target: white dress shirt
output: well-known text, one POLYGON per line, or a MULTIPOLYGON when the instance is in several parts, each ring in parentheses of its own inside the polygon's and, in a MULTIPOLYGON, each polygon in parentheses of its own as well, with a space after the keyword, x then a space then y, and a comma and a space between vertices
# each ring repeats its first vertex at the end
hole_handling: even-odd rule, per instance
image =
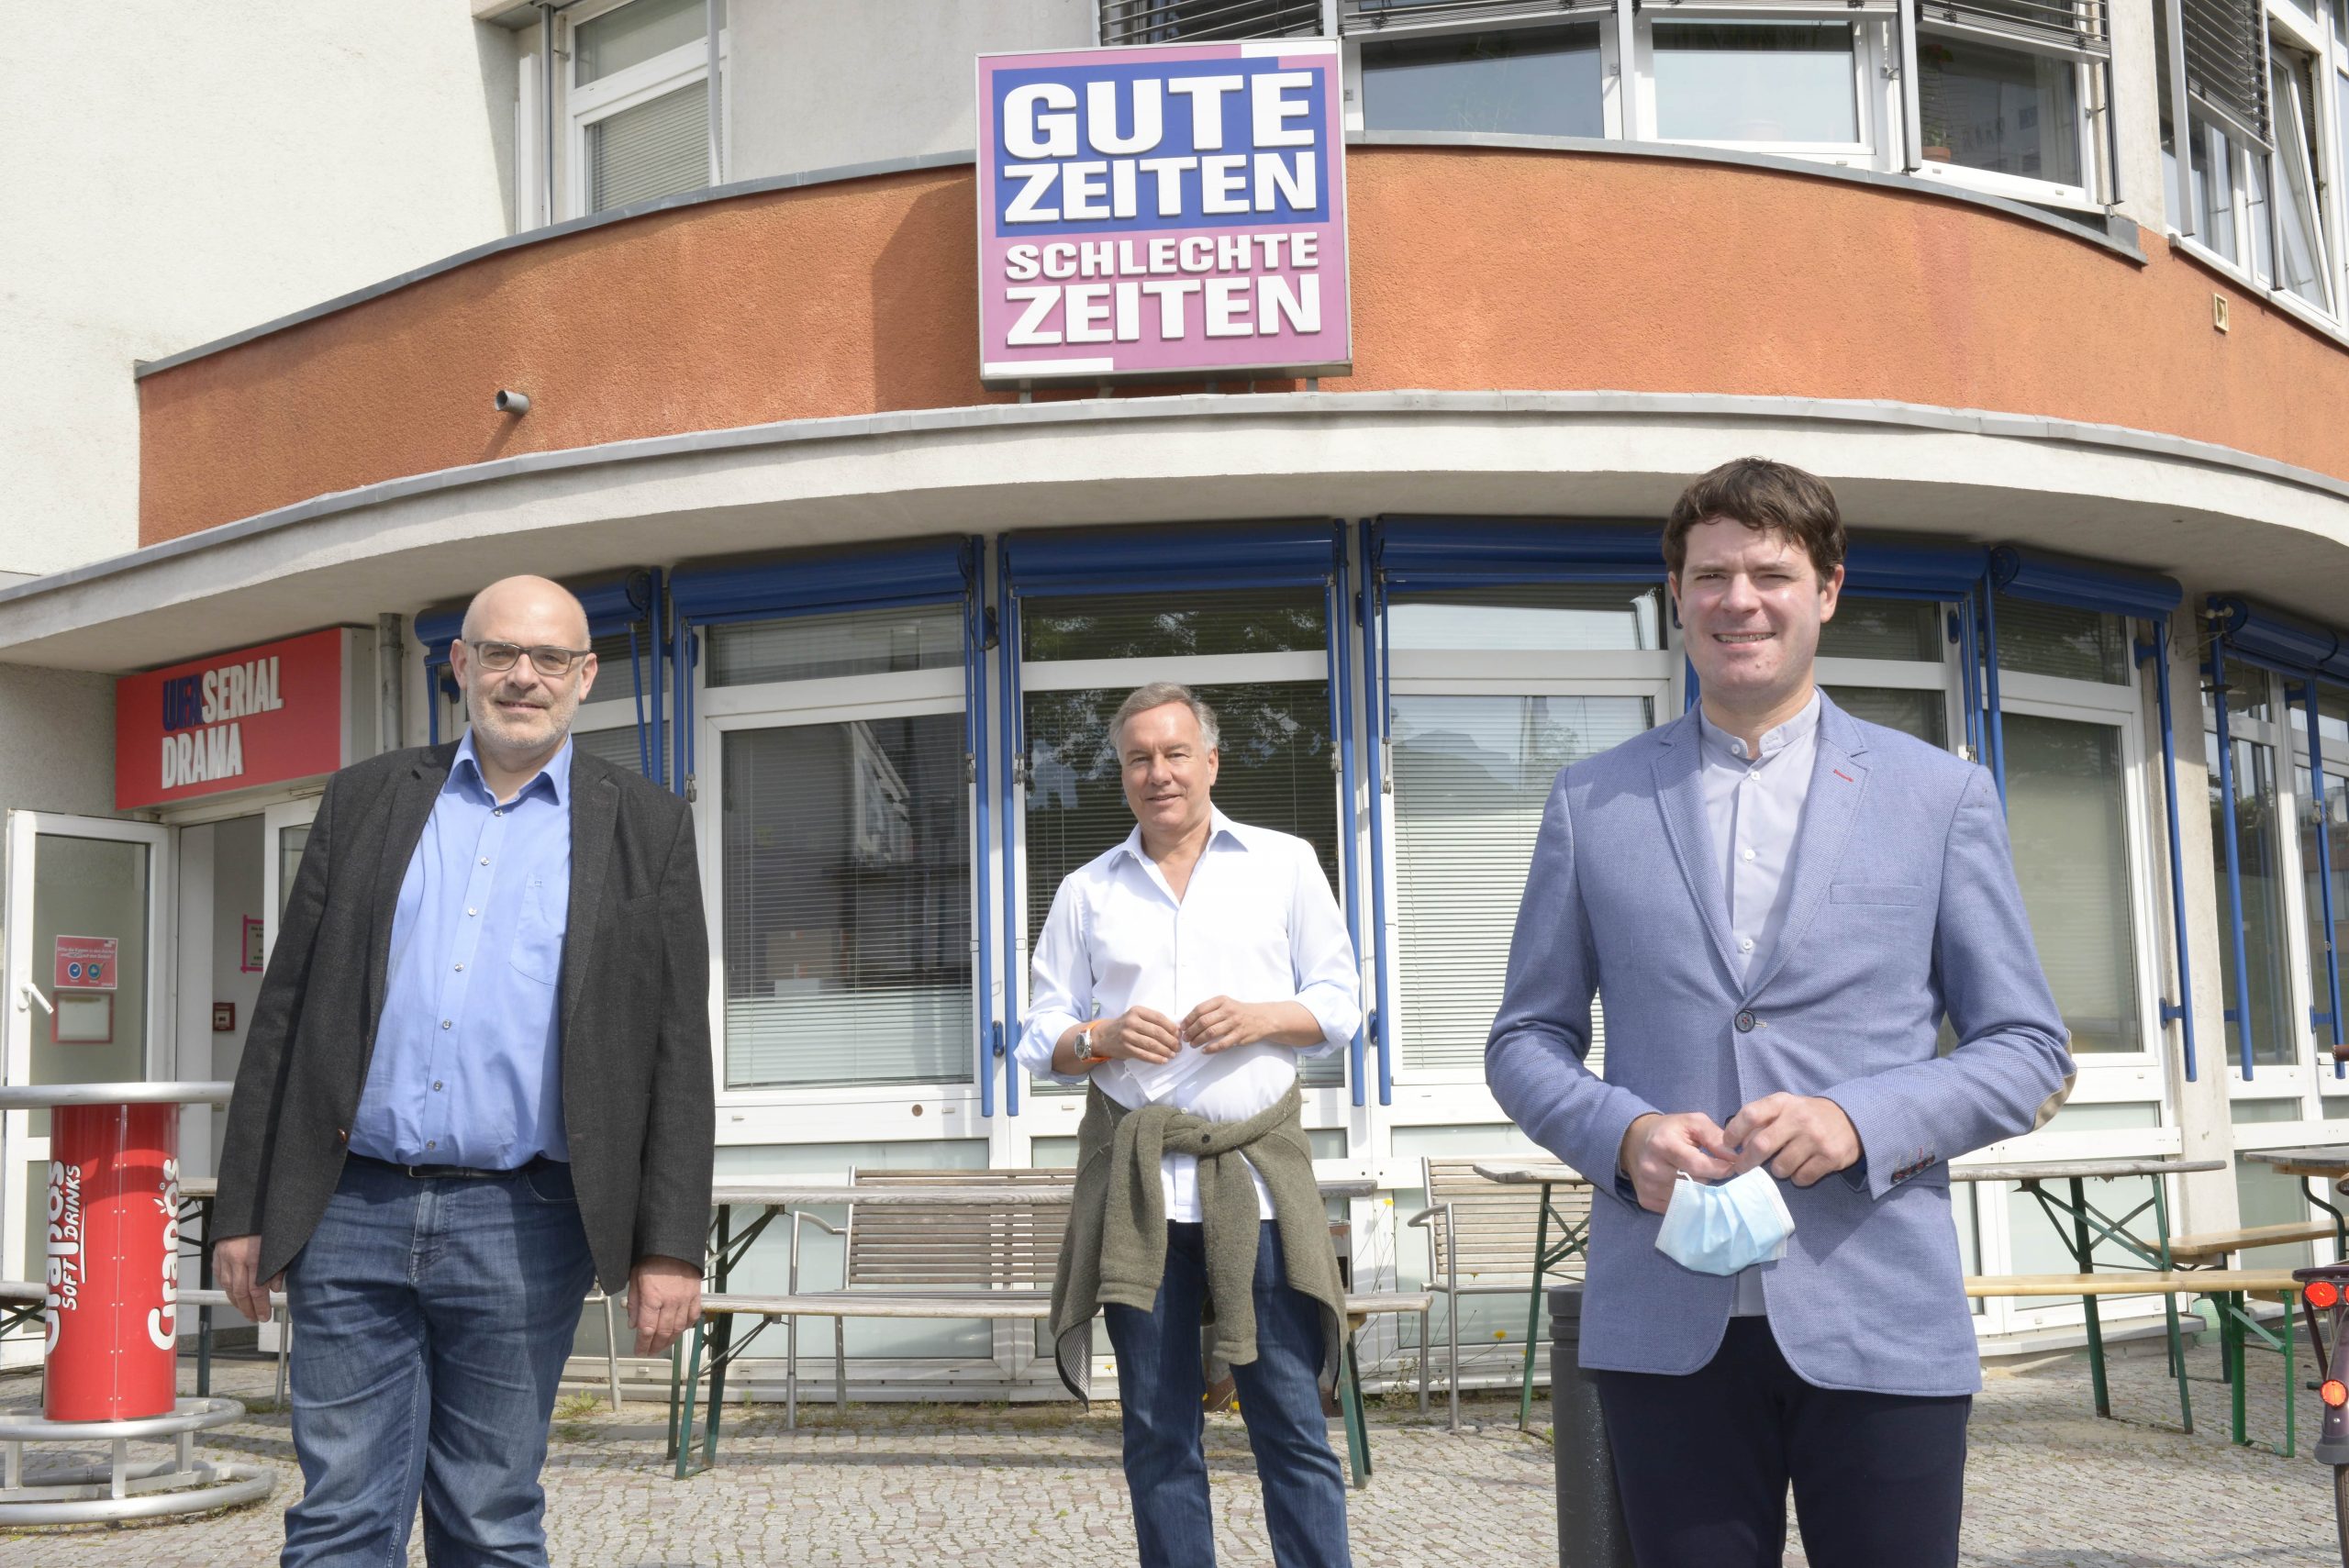
MULTIPOLYGON (((1291 835, 1233 822, 1219 810, 1212 813, 1209 838, 1179 899, 1143 849, 1140 831, 1063 879, 1031 954, 1030 1010, 1014 1057, 1020 1069, 1073 1084, 1085 1078, 1053 1073, 1051 1057, 1060 1037, 1079 1023, 1147 1006, 1178 1026, 1193 1006, 1221 995, 1247 1005, 1297 1001, 1320 1024, 1321 1040, 1297 1049, 1263 1041, 1208 1055, 1188 1044, 1163 1065, 1112 1061, 1088 1075, 1110 1096, 1130 1108, 1163 1102, 1216 1122, 1242 1121, 1276 1103, 1295 1081, 1297 1058, 1322 1056, 1351 1040, 1361 1022, 1358 962, 1336 903, 1311 845, 1291 835)), ((1196 1158, 1167 1154, 1161 1173, 1169 1220, 1199 1220, 1196 1158)), ((1274 1217, 1270 1193, 1260 1175, 1255 1179, 1261 1215, 1274 1217)))
MULTIPOLYGON (((1699 710, 1703 791, 1709 826, 1727 905, 1731 939, 1746 975, 1770 952, 1779 937, 1787 911, 1787 877, 1815 762, 1821 699, 1815 689, 1805 707, 1784 724, 1763 733, 1757 754, 1750 754, 1745 741, 1714 726, 1699 710)), ((1751 1316, 1765 1313, 1758 1264, 1739 1273, 1733 1315, 1751 1316)))

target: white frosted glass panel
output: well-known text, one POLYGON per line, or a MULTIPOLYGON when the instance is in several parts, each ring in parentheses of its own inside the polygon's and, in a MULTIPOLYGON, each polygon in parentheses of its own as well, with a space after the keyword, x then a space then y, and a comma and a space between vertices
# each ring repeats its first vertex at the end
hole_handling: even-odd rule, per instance
MULTIPOLYGON (((1500 996, 1514 924, 1546 801, 1559 769, 1637 735, 1653 722, 1650 700, 1637 697, 1408 696, 1396 698, 1393 717, 1396 832, 1395 897, 1399 942, 1401 1058, 1411 1070, 1477 1071, 1500 996)), ((1594 1005, 1591 1070, 1603 1065, 1603 1031, 1594 1005)))
POLYGON ((2008 712, 2002 719, 2006 753, 2007 814, 2016 871, 2042 962, 2071 1037, 2074 1053, 2143 1051, 2139 1027, 2131 876, 2120 730, 2110 728, 2008 712))
POLYGON ((1852 144, 1859 139, 1852 26, 1845 24, 1726 22, 1655 23, 1653 65, 1658 135, 1667 139, 1852 144))

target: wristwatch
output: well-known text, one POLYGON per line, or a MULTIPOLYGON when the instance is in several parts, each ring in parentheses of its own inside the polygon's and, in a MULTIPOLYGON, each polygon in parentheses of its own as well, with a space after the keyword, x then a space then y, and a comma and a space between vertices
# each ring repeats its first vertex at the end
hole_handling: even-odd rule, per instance
POLYGON ((1080 1070, 1088 1070, 1112 1060, 1108 1054, 1097 1050, 1094 1043, 1095 1033, 1108 1020, 1095 1018, 1079 1025, 1079 1041, 1074 1064, 1080 1070))

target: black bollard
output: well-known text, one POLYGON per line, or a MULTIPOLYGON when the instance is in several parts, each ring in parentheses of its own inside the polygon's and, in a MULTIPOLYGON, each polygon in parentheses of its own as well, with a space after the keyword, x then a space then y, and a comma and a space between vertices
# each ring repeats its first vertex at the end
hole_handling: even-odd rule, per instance
POLYGON ((1551 1286, 1548 1295, 1553 1330, 1551 1370, 1553 1429, 1553 1433, 1560 1568, 1637 1568, 1621 1506, 1597 1387, 1578 1364, 1583 1287, 1575 1284, 1551 1286))

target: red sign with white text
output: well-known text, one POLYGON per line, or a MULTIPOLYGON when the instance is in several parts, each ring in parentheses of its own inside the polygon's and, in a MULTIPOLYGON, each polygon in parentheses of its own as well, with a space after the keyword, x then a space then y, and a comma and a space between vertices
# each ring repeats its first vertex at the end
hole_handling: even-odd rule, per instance
POLYGON ((343 632, 327 629, 123 678, 117 682, 116 711, 117 806, 121 809, 150 806, 331 773, 343 763, 343 632))
POLYGON ((117 962, 118 955, 118 939, 59 935, 55 940, 53 990, 117 990, 117 962))

